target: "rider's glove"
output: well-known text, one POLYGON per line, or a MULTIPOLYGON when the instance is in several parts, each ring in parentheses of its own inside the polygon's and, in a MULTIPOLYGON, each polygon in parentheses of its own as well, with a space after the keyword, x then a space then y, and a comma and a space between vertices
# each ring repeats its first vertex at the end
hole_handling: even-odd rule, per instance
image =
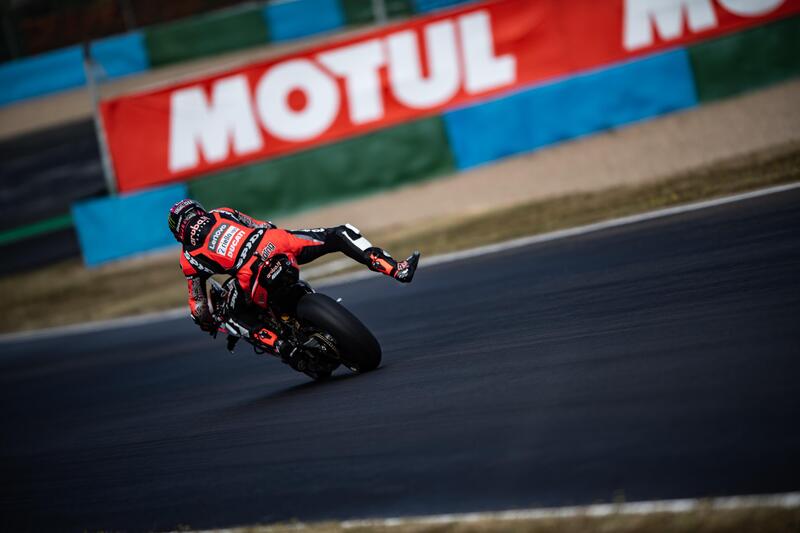
POLYGON ((211 314, 207 309, 202 309, 198 315, 192 315, 193 320, 200 328, 203 331, 211 333, 216 333, 218 327, 215 320, 211 314))

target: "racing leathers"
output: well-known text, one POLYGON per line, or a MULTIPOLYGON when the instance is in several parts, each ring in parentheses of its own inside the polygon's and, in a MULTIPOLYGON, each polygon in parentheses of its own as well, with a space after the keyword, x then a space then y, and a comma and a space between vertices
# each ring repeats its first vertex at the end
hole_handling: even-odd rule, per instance
MULTIPOLYGON (((258 280, 263 266, 273 255, 284 254, 295 266, 305 264, 331 252, 338 251, 373 270, 385 274, 403 282, 410 282, 416 268, 418 253, 404 261, 398 262, 382 249, 375 247, 350 224, 333 227, 290 231, 278 228, 272 222, 257 220, 231 208, 220 208, 205 212, 199 212, 187 221, 181 236, 183 250, 180 263, 188 284, 190 310, 193 318, 204 331, 214 331, 217 327, 211 314, 206 291, 206 281, 213 274, 228 274, 234 278, 235 288, 247 305, 267 306, 268 293, 258 280)), ((247 333, 272 349, 277 337, 254 324, 247 333)))

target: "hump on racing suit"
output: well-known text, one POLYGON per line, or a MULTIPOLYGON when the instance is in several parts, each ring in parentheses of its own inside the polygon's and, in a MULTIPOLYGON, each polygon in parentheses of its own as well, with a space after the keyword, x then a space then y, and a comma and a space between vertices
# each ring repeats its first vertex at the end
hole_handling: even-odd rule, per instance
POLYGON ((237 272, 254 254, 260 241, 267 230, 275 227, 271 222, 258 220, 233 209, 222 207, 197 216, 189 220, 182 236, 183 252, 180 261, 182 270, 187 279, 189 294, 189 305, 192 316, 201 326, 208 325, 211 320, 206 293, 206 280, 213 274, 227 274, 235 276, 237 272))

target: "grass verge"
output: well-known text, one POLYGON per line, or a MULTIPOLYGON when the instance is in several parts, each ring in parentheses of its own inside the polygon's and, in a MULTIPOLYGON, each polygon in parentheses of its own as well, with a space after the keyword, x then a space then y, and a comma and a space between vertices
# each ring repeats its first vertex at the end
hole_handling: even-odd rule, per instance
POLYGON ((515 533, 589 533, 593 532, 614 533, 664 532, 675 533, 738 533, 742 532, 787 533, 800 531, 800 508, 762 507, 739 509, 718 509, 708 506, 691 511, 677 513, 661 512, 642 514, 631 514, 615 513, 605 516, 582 515, 562 518, 483 519, 475 521, 459 521, 437 524, 413 521, 394 525, 369 524, 359 527, 346 527, 334 522, 311 524, 292 523, 230 529, 231 533, 285 533, 301 531, 309 533, 366 533, 370 532, 387 533, 479 533, 492 532, 515 533))
MULTIPOLYGON (((728 195, 769 186, 800 181, 800 143, 793 143, 765 151, 741 156, 651 184, 627 187, 618 187, 591 193, 578 193, 463 218, 369 235, 370 239, 392 251, 396 257, 404 256, 414 249, 421 249, 426 256, 465 249, 523 236, 547 232, 695 201, 728 195)), ((77 260, 67 261, 31 272, 0 278, 0 293, 6 298, 4 320, 0 322, 0 332, 10 332, 146 313, 185 305, 186 291, 178 265, 177 253, 131 260, 88 270, 77 260)))
POLYGON ((730 195, 760 188, 800 181, 800 144, 793 144, 763 152, 739 157, 650 184, 633 187, 615 187, 598 192, 573 194, 474 216, 439 227, 413 231, 400 235, 386 235, 379 242, 389 242, 392 250, 399 249, 405 252, 419 245, 428 255, 455 251, 524 236, 538 234, 635 214, 686 203, 730 195))

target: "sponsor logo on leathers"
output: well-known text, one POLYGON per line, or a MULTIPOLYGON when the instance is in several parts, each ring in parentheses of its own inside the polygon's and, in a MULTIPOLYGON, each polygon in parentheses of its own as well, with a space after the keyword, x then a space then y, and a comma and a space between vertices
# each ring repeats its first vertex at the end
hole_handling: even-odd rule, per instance
POLYGON ((230 225, 226 223, 223 223, 215 230, 209 242, 208 249, 212 251, 215 251, 220 237, 223 233, 230 225))
POLYGON ((184 256, 191 266, 195 268, 197 271, 209 274, 214 274, 214 271, 206 267, 196 260, 188 251, 184 251, 184 256))
POLYGON ((245 234, 245 230, 240 230, 235 236, 231 242, 226 253, 226 258, 233 259, 237 247, 245 234))
POLYGON ((283 266, 280 262, 276 262, 273 266, 269 272, 267 276, 270 280, 274 281, 282 271, 283 270, 283 266))
POLYGON ((197 246, 198 242, 197 238, 199 234, 212 220, 208 217, 203 216, 190 227, 190 242, 191 246, 197 246))
MULTIPOLYGON (((220 255, 226 256, 229 248, 236 235, 240 233, 244 234, 244 230, 243 230, 236 226, 231 225, 225 231, 220 238, 216 249, 211 250, 220 255)), ((241 236, 238 238, 241 239, 241 236)))
POLYGON ((241 267, 244 262, 248 257, 250 251, 260 239, 264 232, 263 228, 255 231, 247 241, 241 251, 238 259, 234 267, 237 271, 241 267))
POLYGON ((261 255, 261 259, 266 262, 274 251, 275 251, 276 247, 274 243, 273 242, 269 242, 267 246, 262 250, 261 255))

